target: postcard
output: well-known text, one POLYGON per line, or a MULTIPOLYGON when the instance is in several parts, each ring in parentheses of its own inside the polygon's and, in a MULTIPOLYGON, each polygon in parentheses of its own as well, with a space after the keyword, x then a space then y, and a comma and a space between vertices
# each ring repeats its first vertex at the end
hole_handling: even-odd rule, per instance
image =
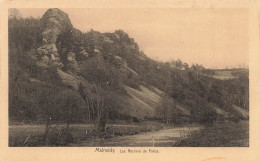
POLYGON ((159 1, 95 1, 48 1, 25 1, 6 0, 1 3, 1 59, 1 82, 0 161, 27 160, 150 160, 193 161, 245 161, 258 161, 260 157, 260 111, 259 107, 260 79, 259 27, 260 17, 260 3, 253 1, 234 0, 226 1, 181 0, 159 1))

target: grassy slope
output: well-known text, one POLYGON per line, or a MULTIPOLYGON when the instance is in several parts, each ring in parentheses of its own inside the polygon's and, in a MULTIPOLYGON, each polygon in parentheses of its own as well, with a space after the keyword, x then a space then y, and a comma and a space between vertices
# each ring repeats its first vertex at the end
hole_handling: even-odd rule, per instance
MULTIPOLYGON (((140 86, 140 90, 135 89, 127 86, 123 86, 126 91, 129 95, 130 96, 129 101, 129 103, 126 108, 132 116, 135 116, 139 118, 150 117, 155 117, 156 115, 155 110, 158 106, 160 104, 160 100, 164 93, 160 90, 154 87, 151 87, 151 89, 149 89, 143 86, 140 86)), ((189 115, 190 113, 185 107, 179 104, 178 103, 176 107, 183 112, 183 114, 189 115)))
POLYGON ((246 110, 238 106, 234 105, 232 105, 232 108, 238 112, 244 117, 242 118, 247 118, 248 120, 249 116, 249 111, 246 110))
POLYGON ((161 96, 150 90, 142 86, 141 85, 141 90, 139 90, 126 86, 124 86, 124 88, 129 95, 130 97, 128 106, 126 107, 130 114, 139 118, 143 118, 146 116, 150 117, 154 116, 155 108, 157 107, 160 100, 161 96))

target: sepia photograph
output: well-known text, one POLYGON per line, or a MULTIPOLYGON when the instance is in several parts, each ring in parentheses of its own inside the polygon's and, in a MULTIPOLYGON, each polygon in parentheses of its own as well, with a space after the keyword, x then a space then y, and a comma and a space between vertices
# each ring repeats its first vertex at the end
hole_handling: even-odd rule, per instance
POLYGON ((249 103, 249 47, 249 10, 244 8, 94 8, 8 8, 8 147, 97 147, 97 151, 107 149, 106 147, 249 147, 249 103))

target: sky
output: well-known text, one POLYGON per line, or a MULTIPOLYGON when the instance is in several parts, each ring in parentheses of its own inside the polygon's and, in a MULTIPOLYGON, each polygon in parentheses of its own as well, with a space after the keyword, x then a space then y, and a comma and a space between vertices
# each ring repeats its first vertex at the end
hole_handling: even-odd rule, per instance
MULTIPOLYGON (((78 9, 63 8, 62 10, 68 14, 73 26, 83 32, 87 32, 91 29, 102 32, 114 32, 115 30, 122 29, 139 44, 140 49, 147 55, 153 59, 161 61, 167 61, 180 59, 190 65, 194 63, 201 64, 207 68, 229 68, 243 66, 248 66, 249 62, 249 28, 248 23, 249 15, 248 10, 242 8, 226 9, 224 8, 220 9, 172 8, 100 8, 78 9)), ((36 9, 19 9, 20 13, 22 17, 40 17, 45 13, 47 9, 38 8, 36 9)))

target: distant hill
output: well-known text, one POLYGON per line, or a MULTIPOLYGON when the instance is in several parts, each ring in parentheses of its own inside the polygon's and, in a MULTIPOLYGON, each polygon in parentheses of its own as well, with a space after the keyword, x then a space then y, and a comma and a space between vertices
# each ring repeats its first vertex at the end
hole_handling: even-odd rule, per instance
POLYGON ((225 80, 238 78, 242 76, 243 78, 243 76, 247 76, 247 78, 249 74, 249 70, 244 68, 236 68, 232 69, 215 69, 209 70, 208 68, 207 75, 208 76, 210 76, 216 79, 225 80))
POLYGON ((220 119, 247 119, 249 106, 248 69, 210 70, 196 64, 191 66, 179 60, 165 63, 153 60, 140 51, 137 43, 124 31, 118 30, 113 33, 102 33, 92 30, 86 33, 73 28, 68 15, 59 9, 48 9, 41 19, 27 18, 9 18, 9 25, 9 100, 9 115, 11 120, 42 122, 50 117, 56 122, 96 122, 101 123, 107 120, 126 120, 139 121, 152 119, 159 120, 169 123, 197 122, 201 123, 220 119))

